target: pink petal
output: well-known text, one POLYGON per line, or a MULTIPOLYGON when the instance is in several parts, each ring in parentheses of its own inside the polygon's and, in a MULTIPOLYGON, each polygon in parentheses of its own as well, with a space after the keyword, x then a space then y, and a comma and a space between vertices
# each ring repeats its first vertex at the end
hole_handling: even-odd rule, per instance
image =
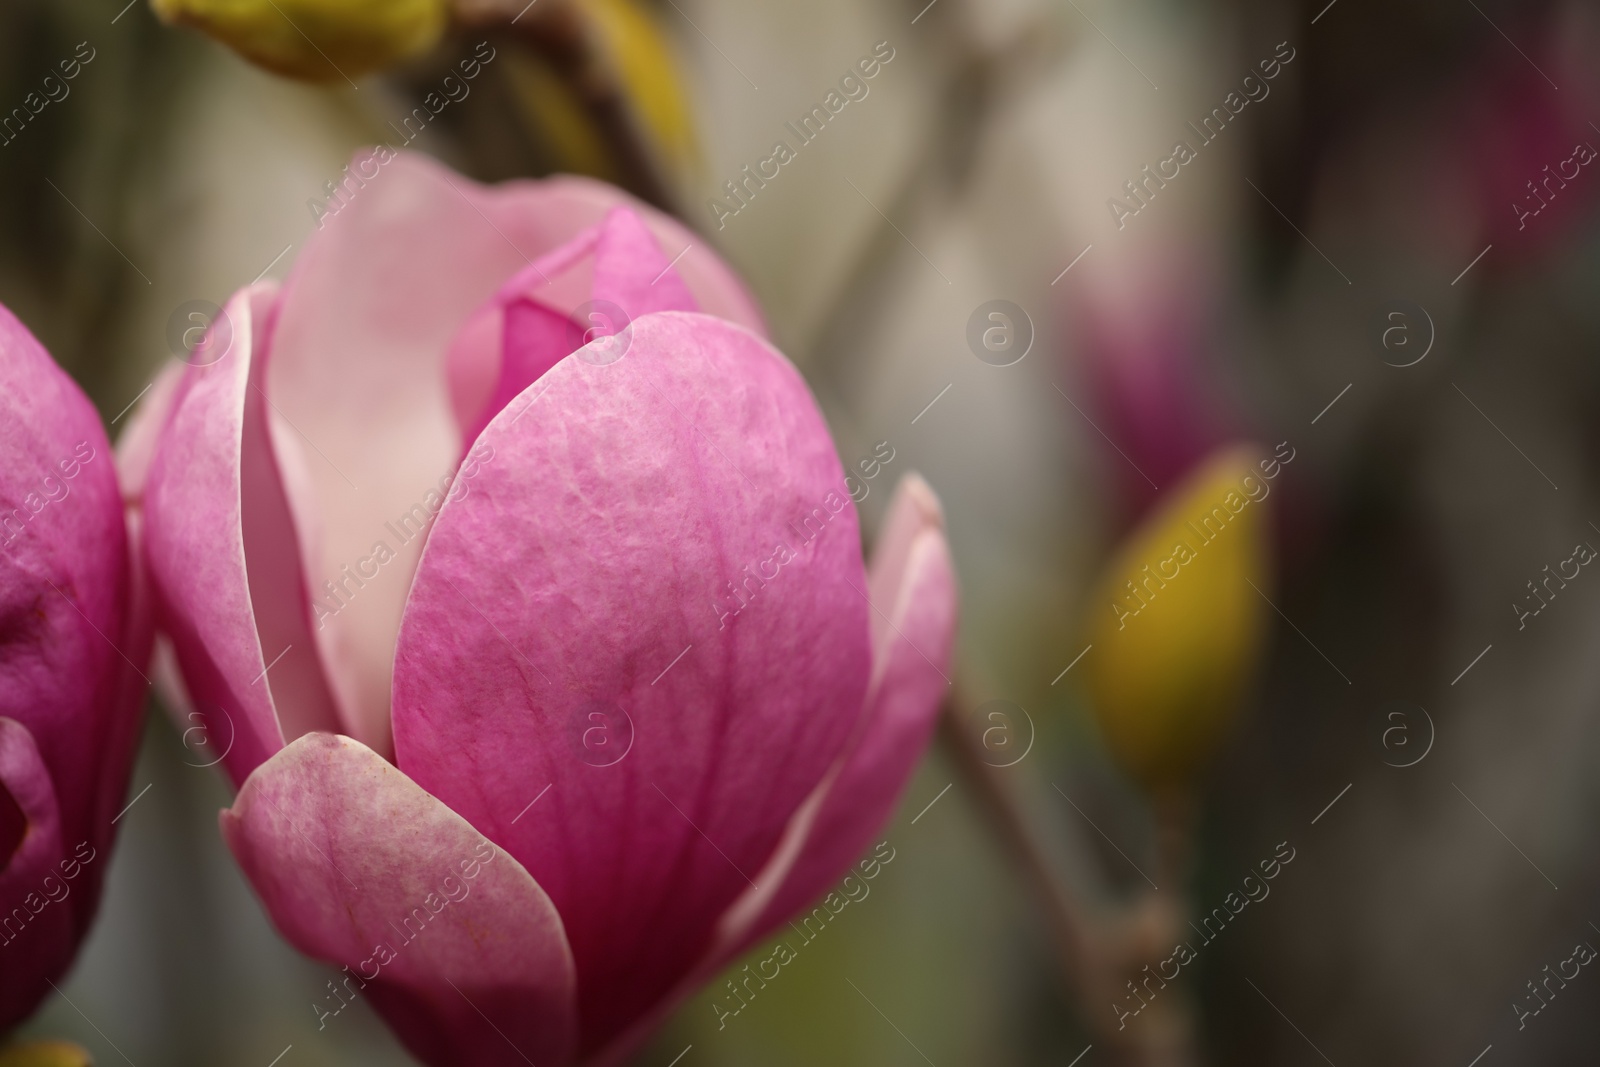
POLYGON ((674 310, 695 311, 700 309, 691 292, 652 232, 636 212, 625 207, 613 209, 601 225, 595 250, 593 299, 610 301, 624 308, 631 319, 658 311, 674 310))
POLYGON ((39 751, 27 727, 12 718, 0 717, 0 806, 14 819, 19 813, 24 827, 20 841, 10 834, 0 848, 0 910, 0 1034, 30 1013, 50 990, 49 981, 60 977, 71 961, 76 944, 73 907, 66 903, 74 887, 61 877, 66 871, 56 794, 39 751))
POLYGON ((956 580, 942 530, 943 516, 938 500, 920 476, 911 473, 898 486, 872 562, 873 613, 875 652, 872 686, 867 699, 867 713, 854 740, 791 821, 782 842, 750 889, 724 915, 715 944, 676 988, 594 1060, 591 1067, 625 1062, 684 999, 801 909, 835 888, 882 830, 929 741, 945 693, 956 619, 956 580))
POLYGON ((833 887, 884 828, 929 741, 948 689, 957 607, 956 577, 942 528, 943 516, 937 499, 919 475, 910 474, 900 483, 871 569, 874 598, 874 668, 863 727, 822 798, 780 889, 746 933, 737 954, 833 887))
MULTIPOLYGON (((110 663, 115 679, 114 694, 106 704, 107 718, 92 749, 98 756, 95 805, 89 830, 75 843, 109 855, 115 836, 114 819, 127 803, 128 788, 143 725, 143 711, 156 674, 153 666, 155 641, 153 593, 142 555, 142 516, 131 509, 127 512, 127 538, 126 568, 129 577, 118 654, 110 663)), ((86 934, 97 905, 102 882, 109 873, 110 863, 104 860, 89 867, 80 884, 78 930, 80 938, 86 934)))
MULTIPOLYGON (((148 629, 136 613, 123 513, 111 451, 95 409, 25 328, 7 311, 0 307, 0 715, 19 722, 31 736, 53 784, 64 840, 103 843, 109 836, 105 808, 122 794, 145 686, 141 674, 149 655, 148 629)), ((86 927, 96 894, 84 890, 65 906, 86 927)))
POLYGON ((648 313, 670 310, 697 311, 699 307, 645 223, 634 211, 621 206, 612 210, 603 221, 517 274, 474 317, 462 334, 452 344, 452 352, 490 334, 494 321, 502 321, 504 344, 498 381, 492 395, 467 430, 466 441, 475 441, 488 422, 514 398, 560 360, 580 346, 592 327, 598 327, 605 337, 620 332, 628 321, 648 313), (611 304, 585 313, 581 323, 572 315, 589 302, 611 304), (623 321, 614 321, 620 308, 623 321))
MULTIPOLYGON (((500 375, 502 309, 519 296, 538 296, 543 304, 565 313, 591 297, 591 275, 552 253, 552 264, 538 257, 570 240, 621 206, 643 219, 699 309, 743 326, 765 338, 765 323, 759 309, 740 280, 699 236, 674 219, 605 184, 585 177, 561 176, 537 182, 513 182, 488 189, 458 180, 457 184, 531 257, 526 266, 519 267, 489 305, 477 312, 451 346, 449 361, 450 390, 457 421, 463 427, 476 425, 500 375)), ((671 306, 680 309, 693 306, 680 303, 671 306)))
POLYGON ((870 665, 865 584, 855 515, 836 453, 802 379, 776 351, 751 333, 709 316, 669 311, 636 319, 626 355, 607 366, 566 358, 491 423, 478 442, 493 449, 466 495, 447 504, 432 534, 409 603, 396 663, 394 719, 399 766, 528 866, 558 905, 577 959, 584 1049, 598 1047, 661 996, 704 951, 714 923, 768 857, 797 806, 819 781, 860 716, 870 665), (749 600, 738 612, 730 582, 748 572, 749 600), (755 570, 779 558, 779 543, 795 554, 763 580, 755 570), (809 517, 809 541, 794 530, 809 517))
POLYGON ((158 610, 175 650, 211 750, 228 753, 224 762, 237 784, 288 740, 314 729, 332 728, 337 720, 309 627, 309 611, 296 540, 269 438, 267 405, 261 389, 262 362, 255 357, 265 335, 274 289, 267 284, 238 294, 225 309, 232 334, 218 332, 216 344, 228 346, 224 355, 202 354, 188 371, 149 471, 144 493, 144 536, 158 610))
POLYGON ((334 978, 338 993, 320 989, 312 1007, 322 1028, 347 1000, 368 996, 412 1052, 429 1065, 561 1065, 569 1062, 576 1039, 574 969, 559 915, 527 870, 373 751, 350 738, 321 733, 301 736, 254 772, 219 822, 230 848, 283 936, 308 955, 346 969, 334 978))

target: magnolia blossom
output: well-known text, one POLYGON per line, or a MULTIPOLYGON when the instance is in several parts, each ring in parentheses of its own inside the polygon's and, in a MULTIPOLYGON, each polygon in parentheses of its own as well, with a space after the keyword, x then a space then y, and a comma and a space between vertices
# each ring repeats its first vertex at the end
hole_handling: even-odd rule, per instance
POLYGON ((296 947, 341 969, 328 990, 307 990, 320 1028, 356 999, 371 1002, 415 1054, 430 1064, 616 1063, 697 984, 832 885, 873 843, 926 743, 947 683, 956 593, 937 500, 915 475, 901 482, 867 568, 845 473, 804 380, 769 342, 749 295, 695 234, 603 185, 570 177, 482 188, 420 157, 399 154, 308 241, 286 283, 245 289, 140 418, 161 436, 139 490, 148 523, 147 558, 189 702, 240 790, 222 832, 278 928, 296 947))
POLYGON ((150 639, 125 526, 113 457, 96 411, 25 327, 0 306, 0 1033, 29 1013, 67 969, 95 913, 117 813, 122 804, 136 741, 150 639))

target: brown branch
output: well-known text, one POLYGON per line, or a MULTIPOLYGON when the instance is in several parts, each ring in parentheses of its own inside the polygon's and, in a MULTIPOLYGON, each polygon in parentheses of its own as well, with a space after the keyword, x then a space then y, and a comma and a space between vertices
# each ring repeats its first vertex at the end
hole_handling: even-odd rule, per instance
POLYGON ((1092 971, 1090 933, 1094 926, 1084 907, 1058 878, 1014 790, 986 759, 986 750, 970 725, 970 704, 957 681, 955 694, 947 701, 941 723, 944 740, 958 770, 1031 887, 1049 926, 1063 978, 1079 1000, 1086 999, 1088 974, 1092 971))

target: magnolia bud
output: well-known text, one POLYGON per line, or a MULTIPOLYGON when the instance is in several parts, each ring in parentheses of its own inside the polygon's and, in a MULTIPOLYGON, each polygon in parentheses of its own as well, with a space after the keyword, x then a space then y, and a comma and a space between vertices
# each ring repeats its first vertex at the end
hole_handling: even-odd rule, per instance
POLYGON ((0 1067, 92 1067, 93 1061, 84 1049, 68 1042, 51 1040, 20 1043, 0 1050, 0 1067))
POLYGON ((1180 784, 1204 762, 1231 724, 1259 656, 1269 579, 1268 517, 1265 502, 1280 464, 1259 458, 1255 446, 1233 446, 1213 454, 1168 495, 1119 548, 1088 604, 1088 638, 1094 649, 1084 663, 1087 692, 1108 745, 1126 769, 1151 789, 1180 784))

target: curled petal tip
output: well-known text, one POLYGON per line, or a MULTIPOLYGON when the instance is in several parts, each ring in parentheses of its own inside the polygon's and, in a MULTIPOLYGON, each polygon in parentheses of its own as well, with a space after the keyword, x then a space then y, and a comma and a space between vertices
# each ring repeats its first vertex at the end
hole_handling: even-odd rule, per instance
POLYGON ((903 499, 906 504, 915 508, 917 516, 926 527, 944 528, 944 514, 941 502, 935 492, 918 471, 911 471, 904 476, 896 488, 897 501, 903 499))
POLYGON ((897 485, 882 524, 871 563, 869 578, 871 601, 876 608, 871 619, 874 649, 881 649, 889 634, 890 625, 887 613, 892 611, 911 559, 912 546, 925 531, 938 531, 942 537, 944 515, 941 502, 931 487, 921 475, 913 471, 903 476, 897 485))

